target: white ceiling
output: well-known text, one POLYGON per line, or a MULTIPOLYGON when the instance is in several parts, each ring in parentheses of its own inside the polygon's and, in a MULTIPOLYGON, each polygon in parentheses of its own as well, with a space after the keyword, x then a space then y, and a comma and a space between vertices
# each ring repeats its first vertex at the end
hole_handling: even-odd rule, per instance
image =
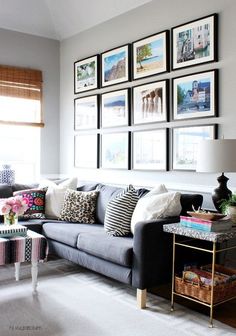
POLYGON ((61 40, 67 38, 96 25, 151 1, 152 0, 0 0, 0 28, 12 30, 35 35, 61 40))

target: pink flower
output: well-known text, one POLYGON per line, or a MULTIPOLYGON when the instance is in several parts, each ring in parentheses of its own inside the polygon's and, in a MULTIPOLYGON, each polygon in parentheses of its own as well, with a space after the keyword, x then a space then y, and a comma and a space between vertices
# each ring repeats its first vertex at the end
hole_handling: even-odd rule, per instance
POLYGON ((26 203, 22 196, 17 196, 6 199, 2 199, 0 203, 0 214, 5 215, 11 213, 14 215, 23 215, 25 212, 29 207, 26 203))

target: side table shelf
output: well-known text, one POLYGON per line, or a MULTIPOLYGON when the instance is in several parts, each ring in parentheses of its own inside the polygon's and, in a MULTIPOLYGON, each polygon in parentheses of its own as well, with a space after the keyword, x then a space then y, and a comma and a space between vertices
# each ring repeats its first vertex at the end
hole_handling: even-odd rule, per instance
POLYGON ((171 311, 175 310, 174 309, 174 296, 179 296, 206 306, 210 308, 210 327, 213 327, 213 310, 215 306, 236 298, 236 295, 233 295, 224 299, 214 303, 214 285, 211 285, 210 303, 207 303, 184 294, 176 292, 175 287, 175 264, 176 246, 183 246, 181 247, 197 250, 208 253, 212 254, 211 277, 211 284, 214 284, 214 280, 216 268, 216 257, 217 253, 224 252, 229 250, 236 249, 236 244, 230 247, 222 248, 217 248, 217 243, 222 243, 230 240, 231 239, 236 238, 236 228, 231 229, 230 231, 220 232, 206 232, 198 230, 185 227, 178 223, 174 224, 166 224, 162 227, 164 231, 173 234, 173 249, 172 272, 172 280, 171 303, 171 311), (212 249, 202 248, 193 244, 197 240, 207 241, 212 243, 212 249), (176 241, 176 235, 183 237, 188 237, 183 242, 176 241))

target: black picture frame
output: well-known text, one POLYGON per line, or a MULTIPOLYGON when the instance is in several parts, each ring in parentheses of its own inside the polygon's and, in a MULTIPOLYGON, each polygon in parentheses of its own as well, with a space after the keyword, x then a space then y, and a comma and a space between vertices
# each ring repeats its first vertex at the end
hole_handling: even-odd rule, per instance
POLYGON ((200 125, 180 126, 172 128, 172 148, 171 152, 172 156, 171 164, 172 166, 172 170, 187 171, 195 171, 196 167, 197 149, 199 141, 206 139, 217 139, 218 128, 218 124, 204 124, 200 125))
POLYGON ((135 41, 132 44, 132 79, 136 80, 144 78, 161 74, 169 71, 169 67, 170 63, 169 61, 170 55, 170 50, 169 46, 170 44, 169 33, 169 29, 161 32, 156 33, 135 41))
POLYGON ((111 49, 101 53, 101 87, 106 87, 123 83, 130 81, 131 77, 130 59, 131 57, 131 44, 126 44, 121 46, 111 49))
POLYGON ((100 63, 99 58, 100 60, 100 55, 97 54, 74 62, 74 94, 77 94, 82 93, 88 91, 94 90, 99 88, 100 79, 99 77, 100 73, 99 68, 100 63))
POLYGON ((156 129, 138 130, 132 132, 132 170, 157 171, 168 171, 168 128, 160 128, 156 129))
POLYGON ((100 168, 107 169, 130 170, 131 166, 131 131, 118 131, 116 132, 102 133, 100 139, 100 168))
POLYGON ((94 133, 88 133, 80 132, 74 136, 74 167, 79 168, 90 168, 95 169, 99 168, 99 163, 100 161, 99 156, 100 138, 100 134, 94 133))
POLYGON ((103 128, 115 127, 128 126, 130 125, 130 110, 131 108, 130 91, 129 87, 121 90, 111 91, 101 94, 100 105, 100 127, 103 128))
POLYGON ((168 78, 163 80, 139 85, 132 88, 132 125, 149 124, 154 123, 167 122, 169 118, 169 82, 168 78))
POLYGON ((74 99, 74 130, 77 131, 84 130, 97 129, 99 126, 99 114, 100 102, 99 95, 91 95, 89 96, 79 97, 74 99))
POLYGON ((175 70, 188 67, 195 66, 207 63, 214 62, 218 60, 218 14, 215 13, 180 25, 179 25, 171 29, 171 38, 172 44, 171 53, 172 65, 171 63, 172 70, 175 70))
POLYGON ((182 120, 203 118, 216 117, 218 116, 218 69, 212 69, 214 70, 205 71, 177 77, 172 79, 172 120, 182 120))

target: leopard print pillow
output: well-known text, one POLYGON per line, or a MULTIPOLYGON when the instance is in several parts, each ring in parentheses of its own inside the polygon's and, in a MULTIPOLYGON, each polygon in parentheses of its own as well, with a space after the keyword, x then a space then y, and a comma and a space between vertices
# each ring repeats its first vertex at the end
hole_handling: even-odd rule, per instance
POLYGON ((91 191, 87 192, 79 191, 75 191, 68 188, 65 194, 64 201, 60 214, 60 220, 71 222, 76 222, 88 224, 92 224, 95 223, 95 215, 98 191, 91 191))

